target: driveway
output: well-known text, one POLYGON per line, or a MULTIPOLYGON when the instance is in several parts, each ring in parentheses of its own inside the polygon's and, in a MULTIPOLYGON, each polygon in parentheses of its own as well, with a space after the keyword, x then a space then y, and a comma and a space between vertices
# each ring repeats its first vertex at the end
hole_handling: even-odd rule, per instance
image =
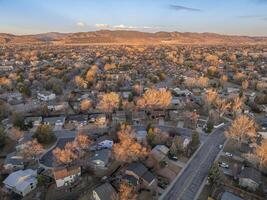
POLYGON ((58 148, 63 149, 68 142, 72 142, 75 138, 73 137, 69 137, 67 138, 59 138, 54 146, 47 151, 39 160, 39 162, 43 167, 47 168, 51 168, 54 166, 54 162, 55 158, 54 160, 53 150, 58 147, 58 148))

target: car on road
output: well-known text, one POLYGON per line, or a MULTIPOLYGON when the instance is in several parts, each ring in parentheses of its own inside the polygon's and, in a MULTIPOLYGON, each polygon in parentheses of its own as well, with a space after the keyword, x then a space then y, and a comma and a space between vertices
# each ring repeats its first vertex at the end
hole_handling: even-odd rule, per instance
POLYGON ((220 167, 228 169, 229 167, 229 165, 223 162, 219 162, 219 165, 220 167))
POLYGON ((232 157, 234 155, 228 152, 225 152, 225 155, 229 157, 232 157))
POLYGON ((223 145, 221 145, 223 144, 219 145, 219 149, 223 149, 223 145))

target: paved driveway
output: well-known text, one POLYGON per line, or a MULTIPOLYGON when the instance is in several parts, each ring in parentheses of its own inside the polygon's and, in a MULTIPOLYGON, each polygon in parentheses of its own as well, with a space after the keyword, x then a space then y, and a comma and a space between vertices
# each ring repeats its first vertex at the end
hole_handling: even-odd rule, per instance
POLYGON ((70 142, 74 140, 74 137, 70 137, 66 138, 59 138, 55 146, 53 147, 49 150, 39 159, 39 163, 45 167, 50 168, 52 168, 54 165, 54 159, 53 150, 58 147, 58 148, 63 149, 66 143, 70 142))

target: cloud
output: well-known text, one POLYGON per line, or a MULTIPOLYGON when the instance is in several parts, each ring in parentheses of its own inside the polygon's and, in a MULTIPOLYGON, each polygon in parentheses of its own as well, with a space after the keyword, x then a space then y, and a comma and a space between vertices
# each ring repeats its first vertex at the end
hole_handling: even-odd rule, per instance
POLYGON ((245 15, 241 16, 237 16, 240 18, 245 19, 254 19, 267 21, 267 19, 266 15, 245 15))
POLYGON ((237 17, 247 19, 254 18, 259 18, 263 16, 261 15, 244 15, 240 16, 237 17))
POLYGON ((182 6, 180 5, 175 5, 171 4, 170 6, 169 4, 169 8, 173 10, 180 11, 184 11, 182 10, 187 11, 199 12, 202 10, 200 9, 194 8, 182 6))
POLYGON ((85 27, 86 25, 87 24, 81 21, 79 22, 78 23, 77 21, 76 26, 81 27, 85 27))
POLYGON ((118 29, 136 29, 139 27, 133 26, 127 26, 123 24, 119 24, 121 25, 117 25, 113 26, 113 28, 118 29))
POLYGON ((98 28, 108 28, 111 27, 107 24, 96 24, 94 25, 98 28))

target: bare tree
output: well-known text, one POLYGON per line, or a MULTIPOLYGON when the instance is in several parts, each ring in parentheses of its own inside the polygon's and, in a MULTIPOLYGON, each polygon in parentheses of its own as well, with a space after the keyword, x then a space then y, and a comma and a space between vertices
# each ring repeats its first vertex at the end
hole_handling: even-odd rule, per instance
POLYGON ((250 139, 254 139, 256 136, 256 126, 255 122, 245 115, 241 115, 235 119, 229 129, 229 130, 226 131, 225 134, 228 138, 230 138, 234 139, 238 141, 239 146, 241 146, 242 143, 250 139))
POLYGON ((120 183, 119 190, 119 200, 135 200, 137 199, 137 195, 135 191, 133 186, 128 183, 123 181, 123 182, 120 183))
POLYGON ((152 88, 153 89, 148 89, 143 95, 142 97, 137 100, 137 106, 141 108, 145 108, 145 107, 150 109, 161 108, 166 108, 170 105, 172 98, 171 92, 165 89, 159 89, 159 90, 152 88))
POLYGON ((267 167, 267 141, 266 139, 262 141, 261 145, 257 147, 255 152, 258 158, 259 158, 261 168, 262 167, 267 167))
POLYGON ((92 105, 90 100, 86 99, 82 100, 82 101, 80 105, 80 108, 82 112, 88 111, 91 106, 92 105))
POLYGON ((78 155, 76 147, 77 147, 75 142, 70 142, 65 145, 64 149, 57 148, 53 150, 53 154, 56 159, 57 162, 60 163, 68 165, 69 164, 76 160, 78 157, 78 155))
POLYGON ((238 97, 237 97, 235 98, 234 99, 232 105, 232 109, 235 114, 236 117, 238 111, 242 108, 243 104, 243 102, 242 98, 238 97))
POLYGON ((43 146, 39 143, 37 143, 39 142, 35 139, 32 140, 25 143, 20 151, 20 154, 26 159, 35 159, 40 155, 42 154, 44 150, 43 146))
POLYGON ((90 139, 87 135, 80 133, 78 133, 76 137, 76 143, 79 148, 84 149, 88 149, 92 141, 90 139))
POLYGON ((17 141, 23 137, 24 136, 24 132, 18 129, 19 128, 12 127, 10 131, 10 132, 9 136, 12 140, 17 141))
POLYGON ((100 97, 100 101, 98 105, 97 104, 97 108, 98 108, 107 114, 110 114, 113 110, 118 108, 119 106, 120 101, 120 97, 117 93, 113 92, 112 92, 104 94, 100 97))
POLYGON ((243 90, 247 90, 248 86, 249 86, 249 82, 246 80, 245 79, 242 83, 242 88, 243 90))
POLYGON ((220 83, 223 88, 225 87, 225 84, 228 80, 228 76, 226 75, 222 75, 220 79, 220 83))
POLYGON ((120 130, 118 133, 119 140, 120 142, 118 143, 113 145, 113 152, 116 159, 117 160, 125 162, 130 162, 135 161, 141 158, 143 158, 148 154, 148 150, 140 144, 136 142, 134 138, 133 137, 134 133, 131 127, 129 126, 122 126, 121 132, 120 130))
POLYGON ((217 101, 219 97, 218 98, 218 94, 217 91, 210 89, 208 89, 205 94, 204 99, 206 105, 208 110, 210 110, 212 105, 214 105, 217 101))
POLYGON ((223 99, 225 100, 223 100, 219 98, 218 98, 216 103, 220 114, 220 117, 222 117, 227 110, 231 108, 231 102, 227 102, 227 100, 223 99))
POLYGON ((82 88, 86 88, 87 86, 87 82, 80 76, 75 76, 74 80, 76 85, 78 86, 76 87, 82 88))

